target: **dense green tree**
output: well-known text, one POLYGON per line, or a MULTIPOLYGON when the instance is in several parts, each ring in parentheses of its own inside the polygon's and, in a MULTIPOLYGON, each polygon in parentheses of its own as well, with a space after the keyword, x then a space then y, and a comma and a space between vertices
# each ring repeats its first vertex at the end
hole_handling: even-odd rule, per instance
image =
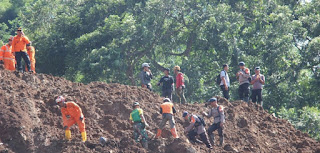
MULTIPOLYGON (((195 1, 185 0, 54 0, 2 0, 0 4, 0 39, 5 42, 9 36, 14 34, 16 27, 20 26, 24 27, 26 35, 32 40, 37 50, 37 72, 63 76, 70 80, 87 83, 94 81, 114 82, 131 85, 139 85, 138 75, 141 70, 141 64, 145 62, 151 63, 151 68, 156 78, 151 83, 155 85, 160 78, 164 67, 172 68, 176 65, 180 65, 186 76, 186 95, 189 102, 201 102, 214 95, 220 95, 220 89, 215 83, 215 79, 220 70, 222 65, 226 63, 230 65, 231 91, 231 100, 238 99, 237 89, 238 85, 235 74, 238 70, 238 62, 243 60, 253 73, 254 67, 260 66, 266 78, 266 84, 263 92, 265 108, 280 110, 284 108, 293 108, 305 111, 305 107, 319 107, 320 83, 319 79, 320 51, 320 0, 314 0, 310 2, 302 0, 231 0, 217 1, 199 0, 195 1)), ((154 87, 156 92, 160 92, 160 88, 154 87)))

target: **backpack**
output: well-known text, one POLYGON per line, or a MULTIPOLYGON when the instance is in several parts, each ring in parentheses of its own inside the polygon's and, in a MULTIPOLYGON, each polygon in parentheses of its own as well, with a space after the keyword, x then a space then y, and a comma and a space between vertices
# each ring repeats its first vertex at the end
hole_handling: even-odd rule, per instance
MULTIPOLYGON (((216 77, 216 84, 219 85, 220 85, 221 81, 220 72, 216 77)), ((226 72, 224 70, 225 74, 226 76, 226 72)))
POLYGON ((200 121, 200 123, 204 126, 206 126, 205 120, 201 117, 199 116, 197 116, 200 121))
POLYGON ((251 75, 248 79, 249 83, 251 83, 252 79, 251 75))

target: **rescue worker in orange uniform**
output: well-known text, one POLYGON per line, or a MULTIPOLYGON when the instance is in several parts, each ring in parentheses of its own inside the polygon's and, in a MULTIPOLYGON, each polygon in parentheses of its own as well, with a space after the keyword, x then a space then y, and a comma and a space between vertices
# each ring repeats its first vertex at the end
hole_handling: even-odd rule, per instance
POLYGON ((178 137, 177 132, 175 126, 175 121, 173 115, 175 112, 176 114, 175 106, 174 108, 173 104, 169 98, 165 98, 163 101, 164 103, 160 105, 160 112, 162 115, 162 120, 157 131, 156 138, 159 138, 161 136, 162 130, 165 126, 167 121, 169 121, 170 126, 171 130, 171 132, 174 138, 179 138, 179 135, 178 137))
POLYGON ((85 142, 87 139, 87 137, 85 129, 85 123, 84 121, 85 119, 81 109, 75 102, 65 102, 65 98, 63 96, 59 96, 56 100, 56 103, 61 107, 61 111, 63 119, 63 126, 65 131, 65 135, 67 140, 71 140, 71 134, 70 127, 76 123, 78 126, 81 133, 82 138, 82 142, 85 142))
POLYGON ((12 42, 12 52, 16 53, 15 54, 15 58, 17 63, 17 67, 19 72, 23 72, 23 70, 21 62, 21 58, 23 58, 27 66, 28 71, 31 72, 30 67, 30 60, 28 55, 27 52, 26 46, 30 43, 29 39, 25 36, 22 30, 22 28, 18 28, 17 31, 17 36, 15 36, 12 42))
POLYGON ((12 45, 11 47, 13 38, 12 35, 9 39, 9 43, 1 47, 0 54, 0 60, 3 59, 4 67, 7 70, 14 71, 15 69, 15 58, 12 52, 12 45))
MULTIPOLYGON (((34 72, 32 73, 36 73, 35 68, 35 62, 36 64, 35 55, 35 49, 32 45, 31 47, 31 41, 28 45, 27 43, 27 52, 29 56, 30 60, 30 64, 31 70, 34 72)), ((27 66, 25 68, 26 71, 28 71, 27 66)))

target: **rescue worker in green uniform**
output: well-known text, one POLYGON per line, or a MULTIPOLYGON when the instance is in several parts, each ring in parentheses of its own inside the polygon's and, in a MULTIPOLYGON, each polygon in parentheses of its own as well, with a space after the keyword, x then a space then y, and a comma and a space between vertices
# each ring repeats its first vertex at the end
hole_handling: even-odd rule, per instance
POLYGON ((130 122, 133 126, 134 133, 133 135, 134 139, 138 144, 139 140, 139 136, 141 135, 142 139, 142 144, 145 149, 148 149, 148 138, 147 133, 145 127, 148 126, 148 125, 145 120, 143 113, 143 111, 140 107, 140 104, 137 102, 136 101, 133 105, 133 109, 134 109, 130 114, 130 122))

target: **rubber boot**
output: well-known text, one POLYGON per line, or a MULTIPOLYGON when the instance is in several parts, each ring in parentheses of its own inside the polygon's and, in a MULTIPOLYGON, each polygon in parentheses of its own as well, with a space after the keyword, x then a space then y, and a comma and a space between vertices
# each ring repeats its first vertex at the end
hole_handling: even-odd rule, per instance
POLYGON ((82 142, 86 142, 87 140, 87 136, 86 132, 81 132, 82 140, 82 142))
POLYGON ((176 128, 172 128, 171 131, 172 134, 174 138, 179 138, 179 136, 177 134, 176 128))
POLYGON ((157 138, 161 137, 162 130, 160 128, 159 130, 158 128, 157 133, 155 138, 157 138))
POLYGON ((220 146, 222 146, 224 141, 224 138, 222 137, 221 136, 219 140, 220 142, 220 146))
POLYGON ((66 140, 70 141, 71 139, 71 131, 69 130, 65 130, 65 134, 66 140))

